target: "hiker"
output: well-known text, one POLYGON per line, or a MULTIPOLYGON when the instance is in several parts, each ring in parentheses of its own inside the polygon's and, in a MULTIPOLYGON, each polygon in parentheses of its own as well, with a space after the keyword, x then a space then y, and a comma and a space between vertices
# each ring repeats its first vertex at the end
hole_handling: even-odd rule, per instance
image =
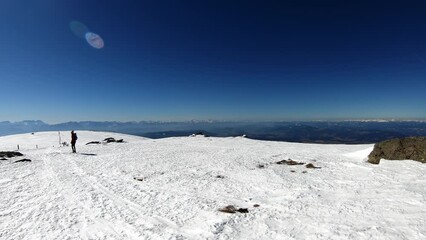
POLYGON ((78 138, 77 139, 77 134, 73 131, 71 131, 71 145, 73 153, 76 153, 76 150, 75 145, 78 138))

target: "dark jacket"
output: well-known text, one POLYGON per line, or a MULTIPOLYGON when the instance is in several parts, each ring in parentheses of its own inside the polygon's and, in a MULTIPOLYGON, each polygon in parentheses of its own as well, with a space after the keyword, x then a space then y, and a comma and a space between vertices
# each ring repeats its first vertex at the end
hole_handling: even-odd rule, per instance
POLYGON ((77 139, 77 134, 75 133, 71 133, 71 142, 74 143, 76 142, 78 138, 77 139))

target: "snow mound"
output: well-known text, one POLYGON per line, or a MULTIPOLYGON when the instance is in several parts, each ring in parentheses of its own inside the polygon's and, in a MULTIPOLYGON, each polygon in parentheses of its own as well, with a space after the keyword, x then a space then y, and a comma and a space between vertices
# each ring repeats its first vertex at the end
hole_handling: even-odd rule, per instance
POLYGON ((373 151, 374 147, 373 145, 373 147, 369 147, 365 149, 349 153, 343 155, 350 158, 352 158, 362 160, 367 160, 369 154, 373 151))
MULTIPOLYGON (((329 145, 258 141, 244 138, 180 137, 161 139, 149 139, 115 133, 76 131, 78 135, 77 154, 73 154, 70 147, 59 147, 58 132, 48 132, 0 137, 0 150, 14 150, 19 143, 22 153, 34 161, 23 164, 13 164, 13 160, 0 161, 0 239, 6 239, 422 239, 426 234, 426 193, 424 175, 426 164, 414 162, 386 162, 378 167, 362 160, 373 145, 329 145), (309 169, 302 165, 280 165, 275 163, 290 158, 299 162, 312 163, 321 169, 309 169), (85 145, 89 141, 101 141, 108 137, 124 139, 125 143, 85 145), (217 211, 231 205, 244 211, 217 211)), ((69 132, 61 132, 62 140, 69 142, 69 132)))

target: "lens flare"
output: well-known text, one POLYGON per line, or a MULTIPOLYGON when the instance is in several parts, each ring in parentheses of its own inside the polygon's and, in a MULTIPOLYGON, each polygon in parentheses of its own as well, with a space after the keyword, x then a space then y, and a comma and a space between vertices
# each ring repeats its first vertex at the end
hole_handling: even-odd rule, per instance
POLYGON ((86 41, 93 47, 97 49, 100 49, 104 47, 104 42, 102 38, 98 35, 94 33, 90 32, 87 32, 85 35, 86 41))
POLYGON ((77 37, 81 38, 85 38, 86 33, 90 32, 89 31, 89 29, 82 23, 78 21, 71 21, 69 25, 71 30, 77 37))

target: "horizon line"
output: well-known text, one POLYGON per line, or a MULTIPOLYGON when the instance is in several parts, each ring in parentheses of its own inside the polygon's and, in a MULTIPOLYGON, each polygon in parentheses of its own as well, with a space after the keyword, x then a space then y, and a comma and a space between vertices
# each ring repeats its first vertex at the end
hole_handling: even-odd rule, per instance
POLYGON ((57 122, 55 123, 42 120, 31 120, 27 119, 15 121, 8 120, 4 120, 0 121, 1 124, 6 122, 11 123, 40 122, 49 125, 55 125, 69 123, 85 123, 89 122, 96 123, 192 123, 218 123, 222 122, 237 123, 243 123, 247 122, 256 123, 284 122, 352 122, 350 121, 357 122, 422 122, 426 121, 426 118, 327 118, 319 118, 317 119, 293 119, 259 120, 252 120, 248 119, 242 120, 234 120, 202 119, 180 120, 136 120, 130 121, 108 120, 74 120, 63 122, 57 122))

